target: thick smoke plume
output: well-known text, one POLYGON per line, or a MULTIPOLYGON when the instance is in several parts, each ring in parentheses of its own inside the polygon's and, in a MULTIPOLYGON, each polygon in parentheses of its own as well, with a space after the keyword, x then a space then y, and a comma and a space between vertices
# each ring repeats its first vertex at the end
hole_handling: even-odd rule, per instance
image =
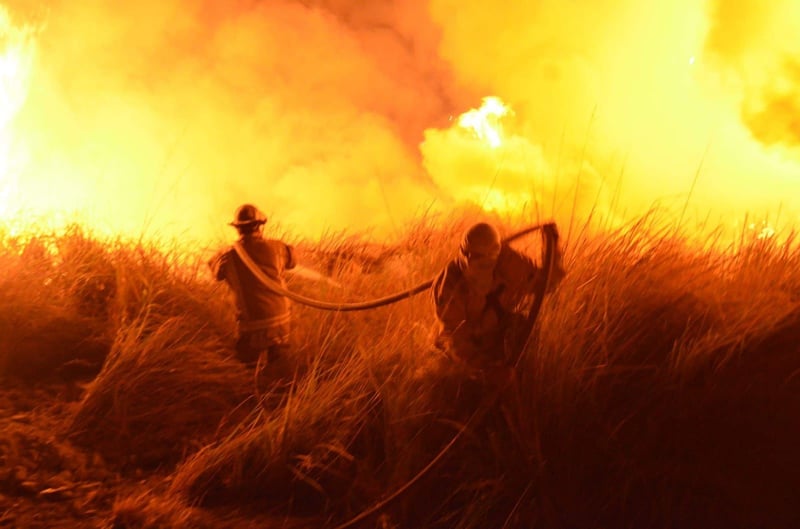
POLYGON ((49 10, 26 14, 43 24, 37 40, 37 64, 25 110, 17 119, 19 128, 26 131, 27 161, 23 178, 30 206, 74 208, 96 213, 113 228, 182 231, 195 235, 215 229, 222 235, 236 205, 254 201, 274 218, 307 234, 353 226, 399 222, 435 197, 429 179, 420 170, 417 146, 425 128, 443 123, 468 102, 459 100, 448 68, 437 56, 438 30, 425 15, 424 5, 403 2, 370 4, 333 2, 210 2, 149 0, 121 4, 92 0, 54 4, 49 10))
POLYGON ((286 228, 311 236, 327 230, 375 228, 382 236, 422 211, 449 209, 465 198, 495 209, 525 210, 562 221, 591 214, 617 219, 657 206, 686 211, 689 218, 731 221, 781 208, 785 216, 798 208, 786 198, 800 196, 799 111, 800 10, 792 0, 738 2, 733 0, 640 2, 633 0, 507 2, 502 9, 487 0, 454 0, 359 2, 354 0, 262 1, 145 0, 132 3, 62 1, 35 10, 18 1, 6 3, 17 20, 37 24, 36 61, 25 106, 16 118, 17 142, 24 153, 17 178, 19 202, 31 209, 78 209, 112 231, 182 234, 201 239, 231 237, 225 223, 240 202, 255 202, 286 228), (502 146, 492 147, 457 125, 457 117, 490 96, 497 96, 514 111, 496 121, 505 136, 502 146))
MULTIPOLYGON (((790 143, 797 126, 791 112, 796 109, 796 83, 790 70, 784 67, 780 76, 771 76, 752 66, 785 66, 787 57, 800 57, 797 42, 798 4, 789 0, 768 3, 725 1, 706 3, 691 1, 638 2, 633 0, 516 2, 499 10, 482 1, 432 0, 432 17, 444 28, 441 50, 462 83, 505 98, 516 111, 519 133, 540 147, 558 180, 544 174, 539 186, 554 189, 561 195, 574 184, 586 188, 586 206, 610 207, 609 213, 642 211, 654 206, 686 211, 697 219, 736 221, 746 213, 759 214, 782 207, 785 214, 798 204, 784 203, 783 198, 797 193, 800 182, 800 154, 770 149, 776 142, 790 143)), ((554 200, 571 209, 573 200, 554 200)))
POLYGON ((769 146, 782 146, 800 152, 800 38, 800 4, 789 0, 776 0, 765 6, 763 2, 748 1, 740 2, 718 0, 713 3, 713 15, 715 23, 709 36, 708 45, 711 52, 721 64, 743 87, 742 118, 756 139, 769 146))

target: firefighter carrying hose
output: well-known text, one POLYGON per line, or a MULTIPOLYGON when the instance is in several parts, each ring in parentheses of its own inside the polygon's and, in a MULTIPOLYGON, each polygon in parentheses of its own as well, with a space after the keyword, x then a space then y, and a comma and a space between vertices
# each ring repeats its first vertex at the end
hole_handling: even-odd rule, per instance
MULTIPOLYGON (((520 307, 527 297, 537 291, 545 277, 542 269, 527 256, 502 243, 498 229, 487 223, 477 223, 464 234, 457 256, 448 263, 435 278, 431 291, 439 327, 436 347, 455 360, 464 362, 467 367, 482 369, 507 365, 515 360, 509 356, 514 348, 509 341, 523 341, 528 337, 516 335, 525 319, 520 307)), ((565 275, 560 247, 556 244, 554 266, 546 286, 548 294, 559 284, 565 275)), ((557 241, 558 233, 555 224, 548 224, 543 227, 546 233, 557 241)))
MULTIPOLYGON (((216 256, 208 263, 216 280, 226 282, 235 295, 238 317, 238 340, 236 344, 237 358, 249 366, 255 366, 260 356, 265 355, 267 364, 285 364, 290 347, 291 314, 289 299, 268 289, 247 267, 232 247, 216 256)), ((267 220, 266 216, 253 205, 245 204, 236 209, 231 225, 237 229, 241 242, 248 254, 266 276, 285 288, 284 272, 296 266, 293 248, 279 240, 267 239, 263 237, 262 229, 267 220)))

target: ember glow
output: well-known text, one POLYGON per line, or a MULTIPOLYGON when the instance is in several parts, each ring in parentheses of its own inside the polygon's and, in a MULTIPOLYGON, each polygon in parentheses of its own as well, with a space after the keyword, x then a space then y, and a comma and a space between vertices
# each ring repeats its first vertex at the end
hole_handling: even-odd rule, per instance
POLYGON ((80 220, 101 233, 214 241, 232 236, 225 223, 240 202, 256 202, 283 228, 312 238, 329 230, 369 230, 379 237, 390 237, 405 222, 426 211, 447 211, 469 201, 489 210, 554 218, 561 224, 593 216, 613 226, 655 207, 663 210, 690 229, 713 229, 718 223, 740 231, 753 221, 777 231, 800 220, 800 39, 800 4, 791 0, 733 2, 729 0, 637 2, 633 0, 511 2, 501 11, 488 1, 423 0, 364 3, 355 1, 193 2, 186 0, 146 0, 122 6, 99 0, 59 1, 35 13, 17 1, 0 10, 0 224, 32 218, 54 222, 80 220))

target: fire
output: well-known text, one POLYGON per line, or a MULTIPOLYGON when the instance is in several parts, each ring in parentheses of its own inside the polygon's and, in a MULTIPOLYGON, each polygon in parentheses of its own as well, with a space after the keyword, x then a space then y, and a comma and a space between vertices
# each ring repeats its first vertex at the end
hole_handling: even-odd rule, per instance
POLYGON ((485 211, 496 212, 512 212, 519 213, 525 210, 531 202, 531 196, 527 193, 523 191, 515 192, 506 191, 489 187, 479 187, 468 190, 467 196, 471 196, 471 201, 481 206, 485 211))
POLYGON ((516 215, 534 211, 542 212, 541 193, 552 177, 553 170, 544 155, 543 149, 529 138, 520 133, 515 111, 501 97, 494 95, 482 97, 482 106, 464 111, 449 130, 426 130, 426 139, 421 146, 426 169, 440 186, 448 191, 452 200, 457 203, 466 202, 476 205, 485 211, 516 215))
MULTIPOLYGON (((210 11, 190 0, 147 0, 121 5, 91 0, 56 3, 47 9, 42 27, 20 26, 16 16, 32 16, 29 9, 0 10, 0 231, 33 217, 48 219, 48 228, 77 220, 94 233, 150 239, 189 238, 202 244, 231 238, 226 224, 238 204, 256 202, 284 232, 314 238, 328 231, 366 228, 382 237, 423 211, 449 210, 467 202, 508 215, 531 212, 564 224, 589 218, 617 226, 653 208, 674 213, 677 222, 708 218, 741 230, 743 213, 768 215, 779 204, 785 224, 800 220, 800 138, 794 125, 800 112, 800 48, 795 38, 800 9, 793 0, 775 0, 770 7, 715 1, 711 11, 690 0, 649 4, 630 2, 588 4, 511 2, 502 13, 486 2, 399 2, 396 10, 372 10, 354 18, 351 2, 229 2, 210 11), (449 127, 433 127, 452 115, 449 127), (487 37, 476 42, 478 27, 487 37)), ((783 224, 756 229, 771 241, 785 232, 783 224)))
POLYGON ((26 28, 17 28, 12 24, 8 11, 0 5, 0 37, 6 44, 0 52, 0 219, 7 215, 11 206, 9 202, 16 190, 19 166, 19 153, 16 148, 15 140, 14 121, 26 100, 31 70, 33 64, 35 45, 31 31, 26 28))
POLYGON ((478 138, 486 143, 493 148, 497 148, 501 146, 503 142, 503 130, 499 119, 512 113, 511 109, 501 101, 500 97, 492 96, 483 97, 481 108, 477 109, 472 109, 462 114, 458 120, 458 125, 466 129, 473 131, 478 138))

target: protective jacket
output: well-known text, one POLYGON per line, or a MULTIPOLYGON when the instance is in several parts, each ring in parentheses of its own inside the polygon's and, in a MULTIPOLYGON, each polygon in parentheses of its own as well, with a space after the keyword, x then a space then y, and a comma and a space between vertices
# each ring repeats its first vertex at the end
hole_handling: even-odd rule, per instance
MULTIPOLYGON (((519 305, 539 288, 544 278, 543 270, 528 257, 504 244, 498 256, 488 294, 478 292, 466 272, 468 261, 462 254, 449 262, 433 281, 432 292, 439 329, 436 344, 438 348, 475 365, 502 363, 506 358, 505 340, 510 330, 524 318, 519 305)), ((551 292, 565 275, 559 252, 554 268, 548 282, 547 292, 551 292)))
MULTIPOLYGON (((289 299, 274 293, 261 283, 238 256, 233 247, 217 256, 210 264, 212 272, 217 280, 224 280, 235 294, 240 335, 251 333, 258 333, 264 346, 286 344, 289 340, 291 316, 289 299)), ((264 239, 259 232, 242 236, 241 241, 248 254, 268 277, 285 288, 284 271, 295 267, 295 259, 292 247, 278 240, 264 239)))

